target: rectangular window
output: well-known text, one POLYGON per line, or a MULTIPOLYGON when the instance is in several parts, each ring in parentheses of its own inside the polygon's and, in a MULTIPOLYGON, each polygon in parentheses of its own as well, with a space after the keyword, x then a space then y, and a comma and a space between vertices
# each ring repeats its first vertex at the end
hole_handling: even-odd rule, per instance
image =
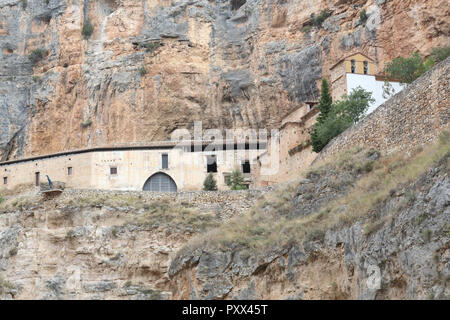
POLYGON ((356 73, 356 62, 355 60, 351 60, 351 73, 356 73))
POLYGON ((250 162, 248 161, 244 161, 246 162, 242 163, 242 172, 245 173, 251 173, 251 169, 250 162))
POLYGON ((113 175, 117 175, 118 169, 117 171, 117 167, 111 167, 110 170, 110 174, 113 175))
POLYGON ((6 177, 5 177, 3 179, 5 186, 8 182, 8 178, 6 177))
POLYGON ((368 61, 364 61, 364 74, 366 74, 367 76, 368 72, 368 68, 369 66, 368 61))
POLYGON ((72 175, 72 167, 68 167, 68 175, 72 175))
POLYGON ((36 172, 35 175, 35 185, 38 186, 40 185, 40 172, 36 172))
POLYGON ((168 169, 169 165, 168 164, 168 154, 162 154, 161 163, 162 169, 168 169))
POLYGON ((207 173, 216 173, 217 171, 217 160, 215 155, 211 155, 213 156, 207 156, 207 173))

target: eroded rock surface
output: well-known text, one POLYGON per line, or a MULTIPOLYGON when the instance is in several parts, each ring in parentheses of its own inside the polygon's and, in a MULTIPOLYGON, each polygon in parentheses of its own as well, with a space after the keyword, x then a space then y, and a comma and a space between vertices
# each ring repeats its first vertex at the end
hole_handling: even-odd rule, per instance
POLYGON ((434 46, 448 45, 450 28, 448 20, 449 10, 448 0, 405 1, 401 0, 321 1, 294 0, 290 1, 251 0, 238 2, 222 1, 184 0, 162 5, 159 1, 105 0, 98 1, 80 0, 23 1, 13 0, 0 0, 0 153, 2 160, 98 145, 168 139, 175 128, 191 128, 195 120, 203 120, 203 128, 227 128, 236 127, 271 128, 278 127, 282 118, 302 102, 317 99, 320 78, 329 74, 330 66, 351 52, 362 51, 374 58, 381 68, 394 57, 408 55, 416 49, 427 55, 434 46), (333 13, 320 27, 308 27, 311 13, 319 14, 325 8, 333 13), (92 35, 86 40, 81 33, 88 20, 94 27, 92 35), (42 49, 44 54, 33 64, 28 57, 36 49, 42 49), (364 8, 369 19, 363 24, 358 17, 364 8))

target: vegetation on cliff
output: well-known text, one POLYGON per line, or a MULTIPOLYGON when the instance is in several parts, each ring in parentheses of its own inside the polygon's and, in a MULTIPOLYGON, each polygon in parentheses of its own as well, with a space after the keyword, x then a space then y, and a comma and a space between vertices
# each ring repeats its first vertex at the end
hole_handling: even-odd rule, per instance
POLYGON ((414 52, 408 57, 399 57, 388 63, 383 71, 388 78, 397 80, 405 84, 411 83, 433 67, 436 64, 446 59, 450 54, 450 46, 445 47, 436 47, 432 49, 430 56, 426 59, 418 52, 414 52))
MULTIPOLYGON (((418 178, 435 165, 441 164, 448 169, 450 164, 450 133, 445 131, 437 142, 424 148, 420 147, 410 157, 403 152, 387 155, 378 159, 379 153, 375 150, 365 150, 360 148, 346 151, 333 159, 317 165, 304 175, 306 180, 280 187, 273 193, 267 195, 246 215, 235 217, 225 224, 189 242, 181 252, 192 251, 199 247, 226 247, 239 245, 252 251, 263 251, 275 247, 282 248, 290 244, 323 239, 326 231, 352 225, 357 221, 365 221, 366 236, 385 224, 389 224, 392 219, 403 207, 407 205, 415 193, 401 191, 405 186, 418 178), (371 214, 375 208, 397 193, 403 194, 401 201, 381 220, 371 214), (329 201, 320 202, 317 198, 316 186, 330 190, 334 190, 329 201), (310 207, 317 208, 310 213, 303 210, 310 207), (322 205, 316 205, 317 201, 322 205)), ((327 198, 322 192, 321 197, 327 198)))
POLYGON ((94 28, 90 20, 87 20, 83 26, 82 30, 82 34, 84 38, 85 39, 89 39, 92 34, 93 34, 94 28))
POLYGON ((311 142, 314 152, 320 152, 330 141, 362 118, 366 112, 369 106, 374 100, 371 93, 366 91, 360 87, 353 90, 352 91, 349 96, 343 96, 343 99, 333 104, 329 90, 328 82, 323 78, 321 96, 318 107, 320 111, 318 119, 311 134, 311 142))
POLYGON ((32 50, 28 57, 32 64, 35 64, 42 60, 47 54, 48 52, 46 49, 42 48, 37 48, 33 50, 32 50))

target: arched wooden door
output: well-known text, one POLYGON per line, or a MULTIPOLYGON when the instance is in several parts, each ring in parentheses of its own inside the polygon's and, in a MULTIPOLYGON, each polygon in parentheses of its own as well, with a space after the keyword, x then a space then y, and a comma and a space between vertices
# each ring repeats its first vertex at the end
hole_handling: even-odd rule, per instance
POLYGON ((175 181, 168 175, 164 173, 160 172, 153 174, 145 183, 143 189, 144 191, 161 192, 177 192, 177 187, 175 181))

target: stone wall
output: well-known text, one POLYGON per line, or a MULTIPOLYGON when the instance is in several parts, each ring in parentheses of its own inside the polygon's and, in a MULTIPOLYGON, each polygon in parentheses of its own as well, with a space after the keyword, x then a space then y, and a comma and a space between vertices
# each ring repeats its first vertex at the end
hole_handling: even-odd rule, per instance
POLYGON ((449 74, 450 57, 433 68, 402 91, 380 106, 372 113, 357 124, 353 126, 330 142, 319 155, 316 160, 325 159, 340 151, 356 146, 373 147, 380 151, 388 153, 399 150, 407 152, 420 145, 429 143, 439 136, 440 132, 449 127, 450 109, 449 89, 450 87, 449 74))
POLYGON ((87 197, 92 196, 99 197, 106 196, 111 197, 123 195, 127 195, 149 201, 167 201, 179 203, 184 206, 197 208, 202 211, 214 212, 219 219, 227 219, 237 214, 241 214, 250 209, 261 196, 274 189, 272 187, 265 188, 235 191, 231 190, 219 191, 196 191, 172 193, 160 193, 140 191, 119 191, 85 190, 74 189, 70 190, 66 190, 62 193, 60 200, 68 199, 69 200, 78 197, 87 197))

